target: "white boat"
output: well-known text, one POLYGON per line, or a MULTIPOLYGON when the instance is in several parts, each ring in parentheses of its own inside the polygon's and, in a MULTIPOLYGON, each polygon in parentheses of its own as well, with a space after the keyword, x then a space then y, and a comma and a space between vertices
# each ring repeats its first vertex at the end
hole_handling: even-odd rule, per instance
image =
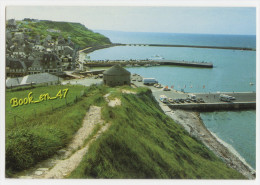
POLYGON ((163 60, 165 58, 161 56, 157 54, 157 55, 150 57, 149 60, 163 60))
POLYGON ((153 65, 149 64, 145 64, 144 67, 151 67, 153 65))

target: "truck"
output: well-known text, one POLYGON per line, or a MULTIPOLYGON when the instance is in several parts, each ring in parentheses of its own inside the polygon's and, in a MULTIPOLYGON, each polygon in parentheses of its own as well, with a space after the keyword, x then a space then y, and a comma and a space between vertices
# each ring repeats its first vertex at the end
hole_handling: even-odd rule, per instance
POLYGON ((224 94, 220 94, 219 100, 227 102, 230 102, 231 100, 230 96, 224 94))
POLYGON ((159 100, 164 103, 167 103, 168 102, 168 98, 164 95, 160 95, 159 100))
POLYGON ((143 78, 143 84, 146 85, 153 85, 158 83, 158 81, 154 78, 143 78))

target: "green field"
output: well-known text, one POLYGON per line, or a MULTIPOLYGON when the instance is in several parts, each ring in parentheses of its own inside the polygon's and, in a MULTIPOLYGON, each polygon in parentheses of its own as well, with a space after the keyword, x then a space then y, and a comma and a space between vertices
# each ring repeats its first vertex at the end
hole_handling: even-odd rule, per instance
POLYGON ((83 86, 71 86, 68 85, 64 86, 55 86, 39 87, 27 90, 17 91, 11 92, 9 89, 6 93, 6 162, 7 176, 12 176, 12 173, 26 169, 34 165, 38 162, 47 158, 53 155, 60 149, 66 146, 73 136, 74 133, 80 128, 83 119, 90 105, 102 103, 102 98, 100 102, 100 97, 102 97, 101 91, 91 88, 87 88, 83 86), (32 92, 35 98, 44 93, 48 93, 52 96, 56 96, 58 90, 68 88, 69 90, 66 99, 61 99, 49 100, 34 104, 29 104, 11 108, 10 99, 14 97, 21 98, 27 97, 28 93, 32 92))
MULTIPOLYGON (((242 175, 236 171, 230 168, 201 143, 192 137, 179 125, 163 113, 149 89, 145 88, 132 89, 128 87, 109 88, 104 86, 93 86, 89 87, 75 86, 50 86, 48 87, 39 87, 29 90, 10 92, 6 92, 6 109, 16 114, 22 114, 28 111, 24 116, 24 120, 16 124, 12 123, 12 118, 7 116, 6 127, 6 161, 7 175, 11 177, 15 171, 24 170, 42 160, 52 156, 58 150, 66 146, 73 136, 74 133, 80 128, 82 120, 90 105, 102 106, 102 118, 107 123, 111 123, 110 128, 91 144, 88 152, 79 165, 67 178, 162 178, 185 179, 245 179, 242 175), (33 91, 35 95, 47 92, 51 93, 55 95, 58 90, 66 87, 70 89, 67 98, 72 102, 66 104, 64 99, 49 100, 53 102, 44 101, 38 104, 24 106, 13 108, 9 106, 9 99, 13 97, 23 97, 27 95, 29 91, 33 91), (109 107, 103 97, 106 93, 110 93, 110 99, 117 98, 121 99, 122 105, 114 107, 109 107), (138 94, 122 94, 121 89, 133 90, 138 94), (36 117, 32 116, 35 108, 38 112, 36 117), (56 105, 54 109, 49 111, 52 107, 52 103, 56 105), (83 95, 75 101, 75 96, 79 96, 83 95)), ((98 126, 94 132, 97 132, 98 126)))

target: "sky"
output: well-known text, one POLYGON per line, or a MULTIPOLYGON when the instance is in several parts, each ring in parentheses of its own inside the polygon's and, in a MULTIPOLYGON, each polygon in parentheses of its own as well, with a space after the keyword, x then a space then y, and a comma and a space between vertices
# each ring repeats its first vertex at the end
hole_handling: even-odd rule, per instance
POLYGON ((179 33, 191 33, 214 34, 228 34, 251 35, 256 35, 256 8, 252 7, 166 7, 148 7, 150 6, 142 7, 130 6, 126 7, 112 6, 82 6, 78 7, 68 6, 8 6, 6 10, 6 19, 14 18, 18 20, 25 18, 34 18, 44 20, 79 22, 83 24, 88 28, 94 30, 111 30, 137 32, 156 32, 179 33))

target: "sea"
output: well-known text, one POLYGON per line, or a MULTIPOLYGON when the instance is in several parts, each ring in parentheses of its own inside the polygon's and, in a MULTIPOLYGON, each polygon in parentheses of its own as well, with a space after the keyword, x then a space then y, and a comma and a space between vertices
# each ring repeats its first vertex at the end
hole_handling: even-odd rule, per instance
MULTIPOLYGON (((95 51, 87 55, 94 60, 128 60, 133 59, 140 60, 158 56, 165 59, 179 60, 199 62, 211 62, 215 66, 212 68, 201 68, 174 66, 135 67, 126 68, 132 73, 136 73, 147 78, 156 78, 162 84, 167 85, 177 90, 182 90, 186 92, 202 93, 215 92, 256 92, 256 51, 218 49, 195 48, 175 47, 160 47, 138 46, 117 46, 95 51)), ((211 132, 237 152, 239 156, 249 164, 254 170, 256 165, 256 110, 247 110, 245 111, 221 111, 202 113, 200 115, 205 125, 211 132)), ((162 44, 183 45, 241 47, 256 48, 256 35, 226 35, 196 34, 158 33, 132 32, 113 31, 101 30, 94 30, 106 36, 114 43, 135 44, 162 44)))

